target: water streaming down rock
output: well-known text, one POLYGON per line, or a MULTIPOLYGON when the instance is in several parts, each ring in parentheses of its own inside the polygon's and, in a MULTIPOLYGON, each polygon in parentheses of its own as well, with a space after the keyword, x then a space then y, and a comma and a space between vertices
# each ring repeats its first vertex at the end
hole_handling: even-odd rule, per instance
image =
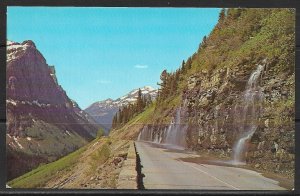
POLYGON ((244 164, 244 154, 246 150, 247 142, 252 136, 256 130, 258 126, 258 119, 260 114, 261 106, 263 98, 263 94, 261 88, 258 84, 259 83, 259 79, 264 68, 264 65, 258 65, 257 69, 252 73, 247 83, 245 93, 244 91, 243 99, 241 104, 242 106, 241 111, 237 111, 239 107, 235 107, 235 112, 237 116, 235 122, 238 126, 238 130, 240 134, 240 136, 233 148, 233 164, 244 164))
POLYGON ((185 125, 181 124, 181 115, 182 107, 178 108, 180 109, 177 109, 175 118, 174 118, 169 126, 168 126, 166 135, 165 144, 172 145, 179 147, 185 147, 186 145, 185 139, 187 127, 187 125, 185 125))
POLYGON ((138 141, 149 141, 151 142, 165 145, 167 147, 180 149, 184 149, 186 146, 186 131, 188 127, 188 125, 186 125, 182 124, 181 120, 181 116, 185 113, 185 109, 186 101, 184 101, 183 107, 179 107, 176 111, 176 114, 173 118, 170 124, 166 127, 156 127, 148 125, 144 126, 140 133, 138 137, 138 141))

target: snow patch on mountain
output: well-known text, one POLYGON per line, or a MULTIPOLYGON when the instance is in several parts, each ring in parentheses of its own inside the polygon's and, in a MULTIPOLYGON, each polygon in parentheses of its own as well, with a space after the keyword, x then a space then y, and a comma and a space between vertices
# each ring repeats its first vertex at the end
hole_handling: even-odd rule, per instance
MULTIPOLYGON (((87 108, 84 110, 93 117, 96 121, 97 122, 103 125, 109 130, 111 127, 112 120, 118 109, 129 104, 133 104, 137 100, 138 94, 139 89, 134 89, 125 95, 115 100, 111 99, 110 98, 105 100, 96 102, 91 105, 87 108)), ((143 96, 150 96, 152 100, 155 100, 157 95, 158 90, 150 86, 145 86, 141 88, 140 89, 143 96)))
POLYGON ((8 40, 7 41, 7 62, 9 62, 16 59, 21 56, 23 56, 19 54, 24 53, 24 50, 25 52, 27 48, 31 47, 35 47, 34 43, 31 41, 25 41, 21 43, 15 42, 8 40))

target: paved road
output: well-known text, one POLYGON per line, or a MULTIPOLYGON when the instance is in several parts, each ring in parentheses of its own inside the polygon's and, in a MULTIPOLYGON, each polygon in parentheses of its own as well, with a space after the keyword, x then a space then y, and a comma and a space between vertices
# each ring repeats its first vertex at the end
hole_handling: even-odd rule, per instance
POLYGON ((276 181, 266 178, 254 171, 240 168, 221 166, 213 165, 199 164, 177 160, 178 158, 191 157, 197 157, 198 155, 191 154, 183 152, 176 152, 157 147, 145 142, 136 142, 136 148, 141 160, 142 172, 145 176, 143 179, 145 189, 194 189, 209 190, 209 189, 220 190, 285 190, 284 188, 280 187, 276 181))

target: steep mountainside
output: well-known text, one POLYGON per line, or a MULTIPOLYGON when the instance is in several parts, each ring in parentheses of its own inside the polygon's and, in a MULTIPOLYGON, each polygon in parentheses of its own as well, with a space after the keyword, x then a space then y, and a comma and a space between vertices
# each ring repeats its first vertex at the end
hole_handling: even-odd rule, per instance
MULTIPOLYGON (((98 123, 102 125, 106 128, 107 134, 109 129, 110 129, 112 124, 112 120, 114 116, 120 107, 133 103, 137 100, 138 94, 138 89, 134 89, 127 94, 115 100, 109 99, 108 99, 94 103, 92 105, 85 109, 85 113, 86 112, 92 116, 96 121, 98 123)), ((140 87, 143 96, 150 96, 152 100, 156 100, 155 99, 157 95, 157 90, 149 86, 145 86, 141 88, 140 87)))
POLYGON ((202 151, 214 153, 224 157, 233 158, 236 163, 245 161, 249 165, 261 170, 276 172, 290 176, 294 176, 294 159, 295 129, 294 125, 295 81, 295 9, 222 9, 218 23, 208 37, 204 37, 197 51, 174 73, 163 72, 161 76, 162 82, 162 87, 157 101, 123 127, 112 131, 112 134, 119 134, 129 138, 136 138, 164 144, 170 144, 197 151, 202 151))
POLYGON ((19 43, 7 41, 7 68, 6 73, 7 77, 6 86, 7 98, 6 102, 7 112, 7 135, 6 140, 7 146, 8 180, 27 172, 41 163, 52 161, 77 149, 95 137, 98 129, 98 126, 88 114, 81 110, 75 102, 68 98, 67 94, 58 83, 55 74, 54 66, 47 65, 46 61, 42 54, 38 51, 35 45, 32 41, 26 41, 19 43))

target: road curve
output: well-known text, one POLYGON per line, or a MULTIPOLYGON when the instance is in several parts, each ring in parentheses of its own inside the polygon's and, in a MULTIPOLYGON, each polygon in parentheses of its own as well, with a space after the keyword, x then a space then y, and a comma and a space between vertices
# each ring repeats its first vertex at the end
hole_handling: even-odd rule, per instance
POLYGON ((183 162, 178 158, 195 157, 199 156, 190 153, 170 151, 166 149, 157 147, 145 142, 136 142, 136 149, 140 157, 142 168, 142 172, 144 175, 143 182, 145 189, 188 189, 211 190, 285 190, 284 188, 279 186, 277 181, 265 177, 254 171, 240 168, 212 165, 191 163, 192 162, 183 162))

